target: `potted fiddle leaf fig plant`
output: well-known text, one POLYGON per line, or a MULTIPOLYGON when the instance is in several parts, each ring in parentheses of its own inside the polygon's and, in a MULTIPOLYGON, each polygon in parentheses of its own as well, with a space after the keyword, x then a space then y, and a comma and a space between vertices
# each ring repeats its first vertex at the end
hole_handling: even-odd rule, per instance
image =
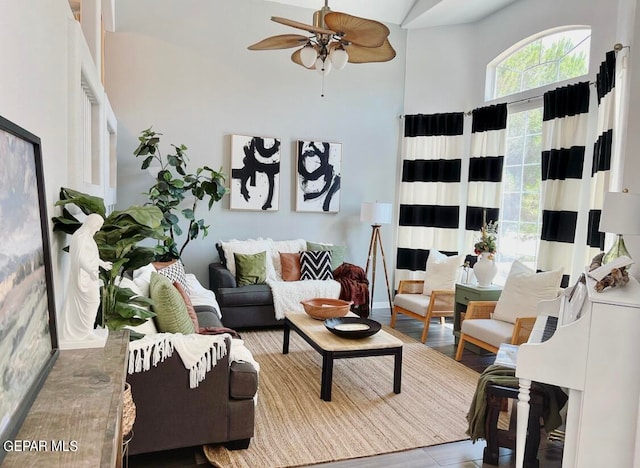
POLYGON ((187 147, 183 145, 172 145, 173 152, 162 156, 159 146, 161 133, 154 132, 151 127, 142 131, 139 137, 139 144, 133 153, 137 157, 143 157, 141 169, 158 168, 155 178, 155 182, 146 193, 149 199, 148 203, 159 208, 163 215, 161 223, 167 236, 161 246, 161 253, 156 260, 167 261, 179 258, 191 240, 207 237, 209 227, 202 218, 198 219, 196 212, 200 201, 206 201, 209 211, 215 202, 219 202, 228 191, 224 184, 227 176, 221 170, 216 171, 207 166, 197 168, 194 173, 187 172, 187 147), (177 239, 186 232, 186 237, 179 248, 177 239), (181 217, 188 222, 184 231, 181 225, 181 217))
POLYGON ((101 228, 94 236, 99 252, 101 260, 113 263, 111 270, 100 269, 101 289, 101 302, 95 324, 106 326, 111 329, 119 329, 128 325, 135 326, 143 323, 147 319, 156 315, 148 309, 152 302, 147 297, 137 296, 131 289, 118 286, 125 272, 134 270, 152 262, 158 253, 158 247, 140 245, 144 240, 151 239, 162 242, 166 238, 161 223, 163 215, 159 208, 152 206, 134 206, 118 211, 114 211, 107 215, 103 199, 67 188, 60 188, 60 200, 55 204, 63 207, 61 216, 53 217, 53 231, 64 232, 71 235, 83 224, 66 206, 75 205, 85 215, 96 213, 103 217, 104 222, 101 228))

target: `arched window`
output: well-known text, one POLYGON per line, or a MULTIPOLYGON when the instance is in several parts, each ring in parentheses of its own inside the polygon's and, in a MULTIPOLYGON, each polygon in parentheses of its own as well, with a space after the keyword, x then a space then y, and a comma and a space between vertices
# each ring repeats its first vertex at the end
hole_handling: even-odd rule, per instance
POLYGON ((550 85, 588 74, 589 63, 591 28, 583 26, 573 26, 544 31, 515 44, 497 57, 487 67, 487 101, 519 93, 524 93, 508 109, 506 151, 503 168, 502 191, 498 238, 497 264, 499 268, 498 284, 503 282, 514 259, 518 259, 534 269, 536 265, 541 226, 540 196, 541 184, 542 118, 542 93, 550 89, 550 85))
POLYGON ((487 82, 491 84, 488 88, 488 100, 510 95, 588 74, 591 32, 589 27, 576 27, 548 30, 530 37, 516 44, 501 54, 487 66, 487 82))

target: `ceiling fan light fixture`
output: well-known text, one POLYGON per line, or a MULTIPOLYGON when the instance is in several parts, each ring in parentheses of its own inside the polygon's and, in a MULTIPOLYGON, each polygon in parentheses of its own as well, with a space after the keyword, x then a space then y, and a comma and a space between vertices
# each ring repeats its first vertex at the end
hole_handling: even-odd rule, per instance
POLYGON ((300 59, 305 67, 310 68, 314 66, 318 57, 317 53, 311 43, 307 43, 300 51, 300 59))
POLYGON ((315 68, 318 73, 324 76, 328 75, 330 72, 332 67, 331 62, 330 60, 324 60, 320 57, 318 57, 315 64, 315 68))
POLYGON ((333 66, 337 70, 341 70, 347 64, 349 57, 347 52, 341 45, 331 51, 330 55, 330 59, 333 66))

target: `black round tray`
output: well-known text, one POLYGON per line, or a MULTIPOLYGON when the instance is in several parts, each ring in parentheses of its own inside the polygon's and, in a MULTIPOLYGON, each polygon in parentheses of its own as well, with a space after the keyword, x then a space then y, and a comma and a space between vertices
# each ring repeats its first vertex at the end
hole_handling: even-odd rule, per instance
POLYGON ((382 325, 378 322, 370 319, 357 317, 337 317, 326 319, 324 322, 326 328, 333 333, 341 337, 355 339, 369 337, 380 331, 382 325))

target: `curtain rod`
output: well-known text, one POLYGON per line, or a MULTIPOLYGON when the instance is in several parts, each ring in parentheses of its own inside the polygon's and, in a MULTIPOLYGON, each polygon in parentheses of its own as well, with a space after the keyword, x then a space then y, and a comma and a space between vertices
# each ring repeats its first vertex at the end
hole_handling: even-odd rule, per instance
MULTIPOLYGON (((522 102, 530 102, 542 98, 543 94, 538 95, 513 101, 506 102, 507 105, 510 105, 522 102)), ((616 54, 616 55, 623 49, 630 49, 630 45, 623 45, 620 43, 616 43, 613 48, 616 54)), ((473 109, 469 111, 463 111, 464 116, 472 116, 473 109)), ((589 81, 589 85, 594 85, 597 83, 594 81, 589 81)), ((398 118, 403 119, 406 115, 402 114, 398 118)))

